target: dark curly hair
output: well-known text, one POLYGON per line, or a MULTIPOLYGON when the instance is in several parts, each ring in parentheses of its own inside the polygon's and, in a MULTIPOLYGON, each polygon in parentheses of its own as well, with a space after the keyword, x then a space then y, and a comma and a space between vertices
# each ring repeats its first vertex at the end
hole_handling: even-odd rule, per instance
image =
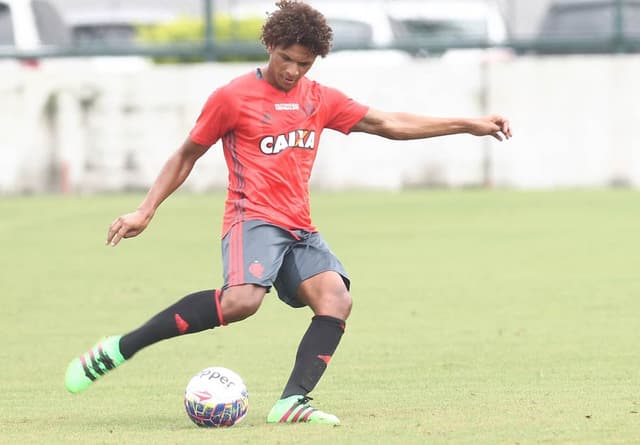
POLYGON ((262 29, 262 41, 267 48, 281 46, 285 48, 298 44, 306 48, 314 55, 324 57, 328 54, 331 48, 333 36, 333 31, 322 14, 305 3, 293 0, 279 0, 275 5, 279 8, 270 14, 262 29))

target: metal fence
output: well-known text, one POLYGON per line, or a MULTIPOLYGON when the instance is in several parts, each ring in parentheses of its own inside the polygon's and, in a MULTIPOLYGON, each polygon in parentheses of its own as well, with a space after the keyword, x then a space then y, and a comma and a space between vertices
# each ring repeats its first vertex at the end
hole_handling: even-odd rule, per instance
MULTIPOLYGON (((183 60, 191 59, 216 60, 234 57, 264 57, 266 51, 257 40, 218 39, 213 16, 251 11, 260 16, 273 9, 274 1, 247 0, 212 0, 166 1, 133 0, 126 2, 103 0, 78 1, 70 0, 49 0, 66 23, 78 18, 81 12, 94 11, 93 22, 85 21, 84 26, 103 26, 91 44, 80 44, 71 37, 62 43, 19 45, 5 44, 0 40, 0 58, 31 59, 51 57, 122 56, 176 57, 183 60), (148 17, 161 10, 176 18, 189 16, 198 18, 203 25, 201 34, 196 38, 155 43, 142 43, 134 39, 110 41, 101 37, 100 31, 123 32, 123 27, 135 25, 135 15, 145 11, 148 17), (96 11, 103 11, 101 18, 96 11)), ((335 50, 370 49, 385 49, 405 51, 417 55, 438 55, 449 49, 462 49, 499 47, 511 50, 517 54, 640 53, 640 1, 622 0, 539 0, 535 2, 524 0, 497 0, 493 2, 476 0, 475 3, 496 6, 506 30, 505 36, 498 39, 491 37, 490 32, 464 33, 458 28, 464 26, 465 14, 460 14, 460 24, 436 24, 433 18, 425 15, 423 23, 418 23, 419 13, 410 26, 419 27, 420 33, 402 34, 382 43, 373 39, 352 38, 336 41, 335 50), (456 26, 456 33, 434 32, 446 26, 456 26)), ((371 0, 362 2, 370 11, 399 4, 400 0, 371 0)), ((413 0, 415 11, 429 10, 436 0, 413 0)), ((332 0, 308 0, 322 12, 332 0)), ((381 24, 362 22, 374 32, 379 31, 381 24)), ((343 0, 342 5, 354 4, 357 9, 358 0, 343 0)), ((7 20, 2 20, 3 4, 0 0, 0 26, 7 20)), ((447 1, 451 9, 456 8, 456 1, 447 1)), ((345 17, 346 21, 354 22, 354 17, 345 17)), ((362 18, 368 16, 363 8, 362 18)), ((45 20, 35 17, 36 23, 45 20)))

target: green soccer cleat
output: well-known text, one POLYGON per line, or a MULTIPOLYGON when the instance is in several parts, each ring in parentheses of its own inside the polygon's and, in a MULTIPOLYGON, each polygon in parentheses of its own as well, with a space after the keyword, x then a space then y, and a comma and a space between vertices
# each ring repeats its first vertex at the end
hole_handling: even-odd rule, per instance
POLYGON ((119 350, 119 343, 121 336, 112 336, 103 339, 86 352, 79 357, 72 360, 67 367, 65 378, 65 385, 68 391, 72 393, 77 393, 89 387, 93 382, 120 365, 125 361, 119 350))
POLYGON ((267 423, 313 423, 335 425, 339 425, 340 421, 336 416, 323 412, 312 407, 307 403, 313 399, 307 396, 295 395, 279 400, 274 406, 269 413, 267 417, 267 423))

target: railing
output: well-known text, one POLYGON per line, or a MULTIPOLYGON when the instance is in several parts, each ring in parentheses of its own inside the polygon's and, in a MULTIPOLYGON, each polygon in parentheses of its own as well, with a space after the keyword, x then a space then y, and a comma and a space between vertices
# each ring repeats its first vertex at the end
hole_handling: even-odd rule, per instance
MULTIPOLYGON (((498 45, 482 40, 447 40, 439 41, 414 39, 410 40, 401 40, 389 46, 370 46, 366 47, 342 44, 334 47, 332 51, 353 50, 398 50, 421 55, 437 55, 451 49, 477 49, 498 48, 511 49, 517 54, 537 54, 600 53, 608 54, 621 53, 640 53, 640 37, 612 36, 608 38, 571 38, 525 39, 511 40, 498 45)), ((133 56, 190 58, 197 57, 211 61, 235 57, 251 57, 255 58, 266 57, 267 53, 261 43, 239 42, 218 42, 205 40, 201 42, 145 45, 138 44, 130 45, 118 45, 51 47, 46 47, 36 50, 26 51, 0 47, 0 59, 29 59, 104 56, 133 56)))
MULTIPOLYGON (((606 54, 627 53, 640 53, 640 29, 632 33, 625 32, 627 22, 630 16, 625 14, 625 6, 635 5, 640 7, 637 1, 623 0, 615 0, 615 6, 610 33, 602 38, 592 35, 568 35, 560 37, 535 37, 521 38, 514 34, 507 40, 499 44, 483 39, 466 38, 462 39, 401 39, 388 46, 362 46, 339 43, 333 48, 334 51, 349 50, 395 49, 418 55, 437 55, 452 49, 482 49, 499 47, 512 50, 517 54, 561 54, 602 53, 606 54)), ((37 50, 26 51, 0 46, 0 59, 29 59, 101 56, 132 56, 190 58, 212 61, 241 57, 252 58, 266 58, 267 54, 260 42, 216 40, 215 25, 212 17, 216 16, 215 0, 201 0, 204 29, 201 41, 164 44, 131 44, 127 43, 107 45, 76 45, 61 47, 44 47, 37 50)))

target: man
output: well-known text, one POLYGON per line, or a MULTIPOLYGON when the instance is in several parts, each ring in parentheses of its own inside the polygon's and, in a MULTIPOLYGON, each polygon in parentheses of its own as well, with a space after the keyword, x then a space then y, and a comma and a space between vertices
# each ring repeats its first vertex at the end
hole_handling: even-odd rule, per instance
POLYGON ((311 222, 309 204, 309 179, 322 130, 327 127, 347 134, 354 131, 405 140, 464 133, 480 136, 492 136, 500 140, 512 137, 508 121, 499 115, 476 119, 439 118, 378 111, 353 101, 337 90, 320 85, 304 77, 318 56, 325 57, 331 47, 332 32, 321 13, 302 2, 281 0, 263 27, 262 39, 269 53, 267 66, 239 77, 212 93, 185 142, 167 161, 138 209, 114 220, 108 231, 107 243, 114 247, 124 238, 136 237, 147 227, 160 204, 185 181, 197 160, 220 138, 230 175, 222 232, 223 284, 220 288, 191 293, 156 315, 140 327, 124 335, 105 338, 68 365, 65 383, 69 391, 76 393, 132 357, 139 350, 161 340, 237 322, 255 314, 270 288, 274 285, 281 300, 293 307, 308 306, 314 314, 298 348, 292 372, 280 398, 267 415, 267 422, 340 424, 337 417, 311 407, 309 394, 321 378, 342 337, 352 304, 347 273, 311 222))

